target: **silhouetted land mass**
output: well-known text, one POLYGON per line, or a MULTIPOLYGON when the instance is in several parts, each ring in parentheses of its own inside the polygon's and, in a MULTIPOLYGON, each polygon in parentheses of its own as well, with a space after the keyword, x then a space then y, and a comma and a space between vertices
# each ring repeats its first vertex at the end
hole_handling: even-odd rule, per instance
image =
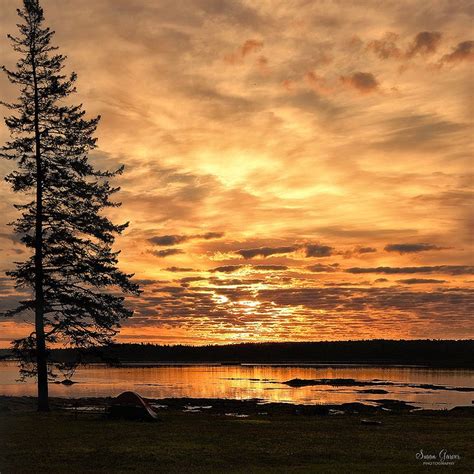
MULTIPOLYGON (((459 367, 474 368, 474 340, 367 340, 363 341, 251 343, 240 344, 196 346, 182 345, 130 344, 114 344, 106 347, 94 348, 80 355, 82 362, 105 362, 115 365, 137 362, 148 363, 178 362, 265 363, 316 363, 402 365, 421 365, 437 367, 459 367)), ((52 350, 52 358, 61 361, 71 360, 77 356, 77 352, 73 349, 52 350)), ((7 351, 3 350, 0 355, 7 356, 7 351)))

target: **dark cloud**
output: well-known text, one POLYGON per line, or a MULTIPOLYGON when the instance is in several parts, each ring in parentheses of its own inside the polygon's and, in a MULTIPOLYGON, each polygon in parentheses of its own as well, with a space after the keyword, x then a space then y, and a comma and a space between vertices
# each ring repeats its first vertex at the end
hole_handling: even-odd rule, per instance
POLYGON ((306 257, 319 257, 317 258, 330 256, 333 254, 334 248, 326 245, 316 244, 306 244, 305 247, 305 251, 306 257))
POLYGON ((149 253, 157 257, 163 258, 166 257, 179 254, 183 254, 184 252, 183 250, 179 249, 164 249, 166 250, 154 251, 149 251, 149 253))
POLYGON ((441 41, 442 35, 440 32, 433 32, 425 31, 417 34, 413 42, 407 51, 407 57, 412 57, 418 54, 423 55, 435 53, 441 41))
POLYGON ((208 240, 217 239, 224 237, 225 233, 223 232, 209 232, 202 234, 198 234, 194 236, 193 237, 193 238, 200 239, 208 240))
POLYGON ((153 290, 152 289, 152 293, 164 293, 177 294, 181 294, 187 290, 182 286, 162 286, 153 290))
POLYGON ((440 247, 436 245, 427 243, 416 243, 412 244, 406 243, 402 243, 400 244, 389 244, 385 246, 384 250, 388 252, 397 252, 400 254, 413 253, 417 253, 425 251, 438 250, 443 250, 447 247, 440 247))
POLYGON ((340 281, 338 282, 330 282, 324 283, 325 288, 326 287, 352 287, 350 286, 356 287, 365 286, 369 285, 369 282, 348 282, 340 281))
POLYGON ((474 274, 474 266, 463 266, 442 265, 438 266, 430 266, 408 267, 377 267, 367 268, 355 267, 344 270, 349 273, 356 274, 376 273, 389 274, 405 274, 428 273, 458 275, 474 274))
POLYGON ((397 46, 396 42, 399 38, 399 35, 388 31, 382 39, 370 41, 367 46, 367 49, 371 50, 380 58, 385 60, 386 59, 393 58, 397 59, 402 56, 402 52, 397 46))
POLYGON ((335 272, 339 270, 339 264, 335 263, 336 264, 331 264, 327 265, 323 264, 317 264, 305 267, 310 271, 316 273, 330 273, 335 272))
MULTIPOLYGON (((239 24, 256 29, 262 29, 268 21, 268 18, 263 17, 259 14, 258 9, 253 6, 247 6, 241 2, 237 2, 234 0, 199 0, 196 5, 203 10, 201 13, 198 9, 197 15, 206 19, 211 15, 215 15, 232 25, 239 24)), ((182 6, 187 16, 190 14, 190 8, 188 4, 182 6)), ((176 2, 172 2, 171 6, 175 7, 176 2)))
POLYGON ((255 270, 277 271, 283 271, 288 269, 288 267, 284 265, 255 265, 251 267, 255 270))
POLYGON ((159 246, 171 246, 175 245, 192 240, 202 239, 205 240, 217 239, 222 238, 225 234, 222 232, 208 232, 203 234, 185 235, 170 235, 156 236, 148 239, 150 243, 159 246))
POLYGON ((347 250, 338 252, 338 254, 343 256, 345 258, 351 258, 355 256, 357 257, 358 256, 370 253, 374 253, 377 252, 377 249, 373 247, 363 247, 359 246, 351 250, 347 250))
POLYGON ((150 243, 151 243, 158 246, 170 246, 178 244, 184 242, 188 240, 188 236, 178 235, 165 235, 161 236, 158 236, 148 239, 150 243))
POLYGON ((223 266, 216 267, 210 270, 212 272, 216 272, 231 273, 243 268, 250 268, 257 271, 283 271, 288 269, 288 267, 284 265, 255 265, 251 266, 243 265, 227 265, 223 266))
POLYGON ((410 285, 419 284, 439 284, 446 283, 446 280, 430 279, 425 279, 411 278, 409 279, 405 279, 397 280, 397 282, 410 285))
POLYGON ((356 252, 360 254, 373 253, 377 252, 377 249, 373 247, 359 247, 355 249, 356 252))
POLYGON ((149 279, 134 279, 134 282, 141 286, 145 286, 154 285, 162 283, 164 283, 165 282, 161 280, 149 279))
POLYGON ((173 267, 169 267, 165 268, 166 271, 173 272, 177 272, 175 273, 182 272, 191 272, 196 271, 195 269, 186 267, 182 267, 172 266, 173 267))
POLYGON ((204 277, 184 277, 179 280, 180 283, 184 283, 185 284, 193 282, 208 280, 204 277))
POLYGON ((448 63, 456 63, 466 61, 474 61, 474 41, 465 41, 459 43, 453 50, 451 53, 444 55, 441 59, 441 64, 448 63))
MULTIPOLYGON (((438 50, 442 37, 442 33, 434 31, 425 31, 417 34, 405 52, 396 44, 401 37, 397 34, 392 32, 388 32, 380 39, 370 41, 367 45, 367 49, 372 51, 375 55, 384 60, 389 59, 394 59, 403 60, 411 58, 417 55, 423 56, 433 54, 438 50)), ((463 45, 461 55, 462 56, 466 48, 469 49, 469 45, 463 45)), ((459 46, 464 43, 460 43, 459 46)))
POLYGON ((355 89, 364 94, 373 92, 377 90, 379 86, 379 83, 376 78, 372 73, 362 72, 356 72, 349 76, 340 76, 341 82, 355 89))
POLYGON ((222 266, 216 267, 209 271, 213 272, 217 272, 230 273, 237 271, 245 266, 243 265, 225 265, 227 266, 222 266))
POLYGON ((295 251, 299 248, 296 246, 286 246, 282 247, 265 247, 246 249, 242 249, 235 252, 237 254, 241 256, 246 259, 251 259, 258 256, 267 257, 273 255, 290 253, 295 251))

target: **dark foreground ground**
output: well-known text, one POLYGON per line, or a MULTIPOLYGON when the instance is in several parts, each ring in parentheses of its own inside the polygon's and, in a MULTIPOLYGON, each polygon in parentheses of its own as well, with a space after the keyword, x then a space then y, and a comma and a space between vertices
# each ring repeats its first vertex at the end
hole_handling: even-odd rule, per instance
MULTIPOLYGON (((164 401, 169 407, 160 411, 160 422, 112 420, 103 415, 62 410, 67 401, 53 401, 55 411, 47 414, 35 413, 32 399, 0 397, 0 473, 50 473, 189 472, 317 472, 340 473, 371 472, 395 473, 426 472, 474 472, 473 434, 474 430, 474 410, 470 408, 452 410, 448 412, 368 409, 353 407, 344 414, 327 415, 325 410, 306 410, 294 406, 270 407, 228 402, 217 409, 203 409, 197 413, 182 412, 183 404, 197 405, 203 402, 190 400, 178 402, 164 401), (451 465, 425 465, 415 457, 420 452, 436 455, 444 448, 448 454, 461 456, 451 465), (225 412, 233 409, 249 417, 226 416, 225 412), (362 420, 379 421, 380 425, 363 424, 362 420)), ((97 406, 106 403, 95 400, 97 406)))

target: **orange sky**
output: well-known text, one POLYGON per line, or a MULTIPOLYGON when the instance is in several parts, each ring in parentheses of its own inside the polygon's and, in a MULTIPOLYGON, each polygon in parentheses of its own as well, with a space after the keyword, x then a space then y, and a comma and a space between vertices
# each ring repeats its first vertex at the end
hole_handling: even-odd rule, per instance
MULTIPOLYGON (((130 228, 116 244, 122 250, 121 267, 142 281, 143 295, 130 301, 137 314, 125 324, 118 340, 195 343, 270 340, 325 340, 358 338, 474 338, 472 301, 473 265, 472 153, 473 71, 472 5, 470 1, 350 1, 124 0, 43 0, 47 22, 57 32, 55 41, 68 56, 68 66, 79 74, 77 101, 83 102, 88 113, 103 115, 98 131, 99 147, 91 158, 102 167, 126 164, 126 172, 120 179, 122 207, 113 214, 114 221, 131 220, 130 228)), ((0 209, 0 310, 12 305, 18 297, 4 273, 24 252, 6 224, 16 216, 12 204, 18 199, 2 181, 0 209)), ((17 0, 0 0, 0 36, 15 32, 17 0)), ((31 330, 27 319, 0 322, 0 345, 31 330)), ((3 39, 0 62, 12 67, 15 55, 3 39)), ((18 92, 1 77, 1 99, 12 100, 18 92)), ((11 164, 0 161, 0 175, 5 176, 11 164)), ((6 141, 7 131, 0 125, 0 142, 6 141)))

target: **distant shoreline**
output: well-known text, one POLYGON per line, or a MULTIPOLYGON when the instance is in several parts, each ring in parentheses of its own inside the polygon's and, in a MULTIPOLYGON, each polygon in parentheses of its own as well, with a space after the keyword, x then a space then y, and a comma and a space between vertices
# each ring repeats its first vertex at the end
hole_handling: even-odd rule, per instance
MULTIPOLYGON (((97 361, 90 361, 79 364, 79 366, 104 366, 112 368, 137 368, 170 367, 214 366, 217 367, 243 367, 266 366, 270 367, 321 368, 383 368, 441 370, 461 370, 474 371, 474 366, 470 365, 458 365, 414 364, 406 364, 398 362, 379 361, 359 362, 333 362, 329 361, 325 362, 291 361, 252 362, 247 361, 237 362, 215 361, 186 361, 164 360, 162 361, 130 361, 114 363, 109 363, 97 361)), ((0 364, 3 362, 18 362, 18 359, 12 358, 0 359, 0 364)))
MULTIPOLYGON (((102 362, 114 366, 164 364, 210 364, 233 365, 254 364, 307 366, 305 365, 328 366, 344 366, 444 368, 450 369, 461 368, 474 368, 474 340, 382 340, 315 342, 293 342, 247 343, 203 346, 139 344, 116 344, 100 347, 94 347, 81 351, 73 349, 52 349, 50 355, 52 361, 61 362, 77 361, 83 363, 102 362)), ((2 349, 0 353, 0 360, 13 356, 10 350, 2 349)))
POLYGON ((130 361, 108 366, 113 367, 122 368, 144 367, 181 366, 235 366, 246 367, 259 366, 282 367, 305 367, 328 368, 396 368, 417 369, 474 370, 474 366, 455 366, 420 364, 406 364, 395 362, 380 361, 358 362, 333 362, 329 361, 321 362, 295 361, 275 361, 269 362, 259 361, 255 362, 247 361, 229 363, 224 361, 171 361, 130 361))

